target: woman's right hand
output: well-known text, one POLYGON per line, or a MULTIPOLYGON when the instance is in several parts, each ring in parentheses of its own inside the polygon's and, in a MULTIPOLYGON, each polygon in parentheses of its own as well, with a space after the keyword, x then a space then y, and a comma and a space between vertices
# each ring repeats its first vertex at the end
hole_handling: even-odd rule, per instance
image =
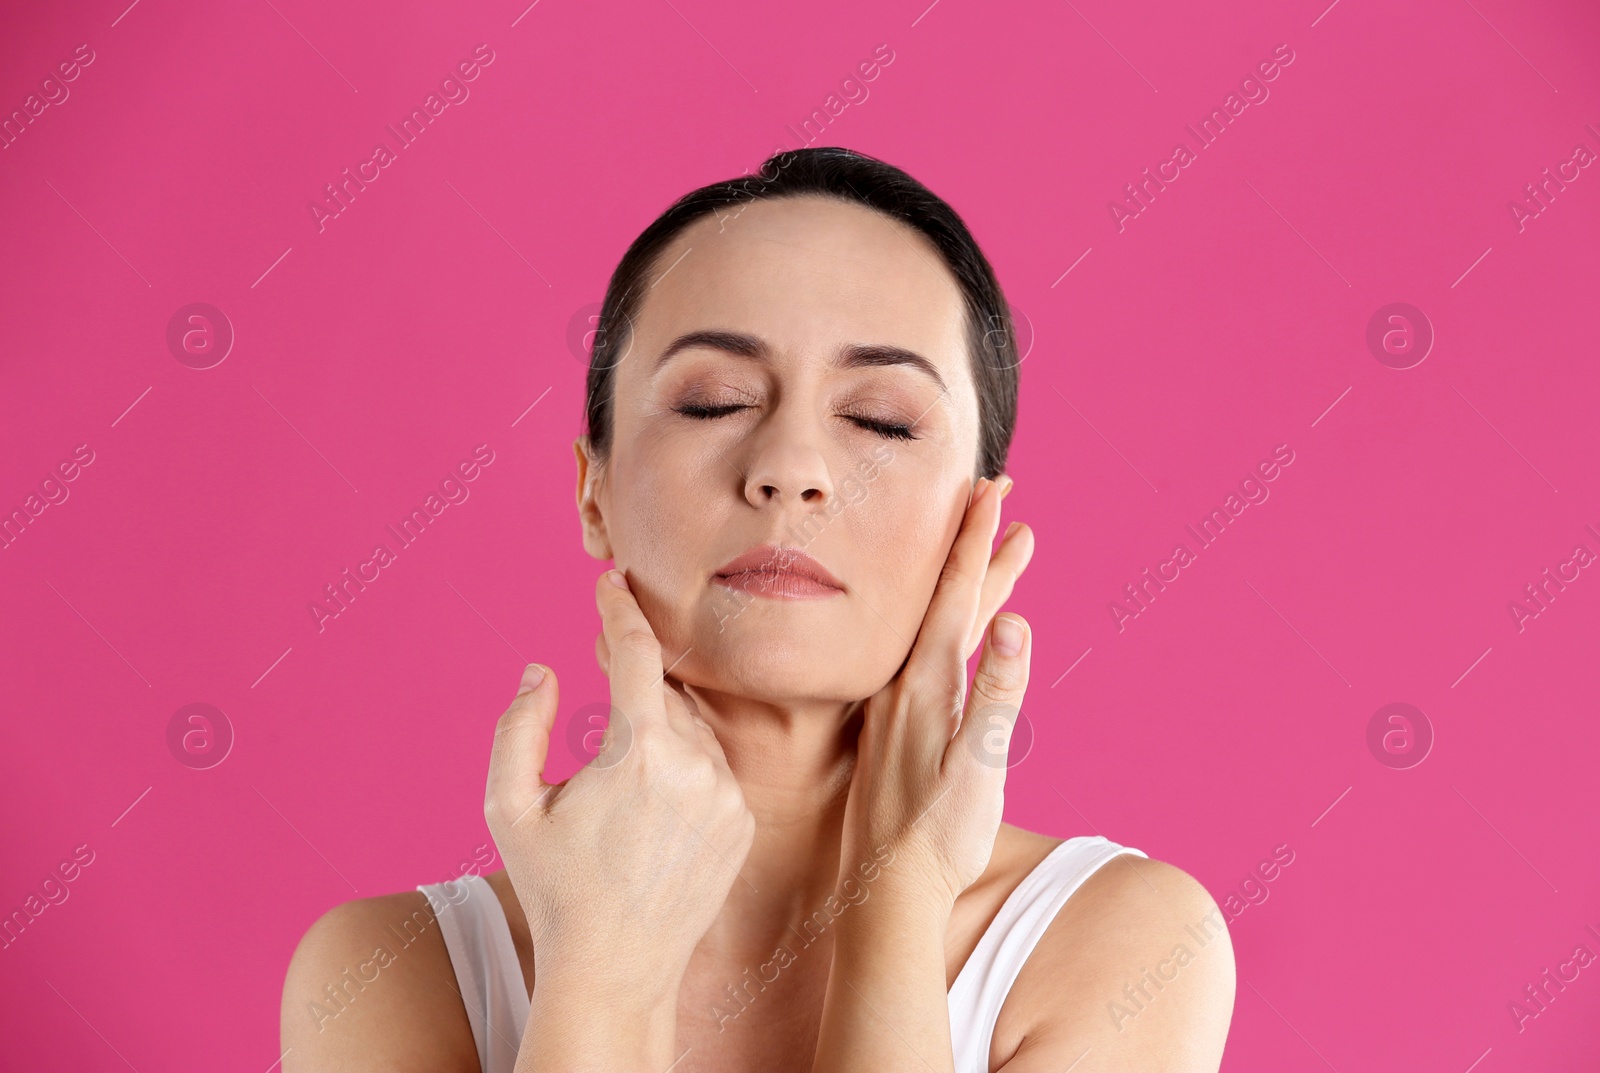
POLYGON ((548 987, 559 991, 562 1009, 603 1009, 624 1018, 645 1009, 662 1015, 673 1007, 689 957, 718 914, 753 842, 755 822, 715 735, 693 710, 692 701, 664 676, 661 647, 648 623, 619 571, 606 571, 596 583, 608 657, 612 715, 600 753, 564 783, 548 784, 543 777, 558 700, 557 678, 539 663, 526 668, 519 692, 497 724, 484 804, 488 825, 529 924, 536 962, 535 998, 548 987))

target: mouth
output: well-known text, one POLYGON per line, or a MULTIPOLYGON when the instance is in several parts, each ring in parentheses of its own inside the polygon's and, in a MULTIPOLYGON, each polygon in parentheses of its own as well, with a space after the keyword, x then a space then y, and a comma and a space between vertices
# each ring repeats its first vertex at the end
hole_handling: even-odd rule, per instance
POLYGON ((712 581, 729 588, 759 596, 782 599, 805 599, 824 598, 842 594, 845 586, 816 560, 797 548, 760 544, 723 565, 713 574, 712 581))

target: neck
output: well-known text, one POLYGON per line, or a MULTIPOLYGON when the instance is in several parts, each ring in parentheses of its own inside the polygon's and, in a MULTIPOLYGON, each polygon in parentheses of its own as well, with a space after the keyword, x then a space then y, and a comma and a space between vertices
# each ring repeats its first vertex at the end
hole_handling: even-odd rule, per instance
POLYGON ((757 824, 752 847, 730 889, 725 908, 705 940, 728 953, 768 956, 787 934, 790 947, 797 941, 788 929, 821 909, 838 884, 842 826, 860 727, 860 703, 831 701, 769 702, 686 685, 701 714, 717 736, 757 824))

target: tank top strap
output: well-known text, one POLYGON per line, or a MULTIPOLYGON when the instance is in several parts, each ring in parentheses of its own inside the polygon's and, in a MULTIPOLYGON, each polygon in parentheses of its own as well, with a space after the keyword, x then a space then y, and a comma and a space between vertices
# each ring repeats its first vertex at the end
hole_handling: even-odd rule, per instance
POLYGON ((1123 846, 1097 835, 1072 837, 1059 844, 1028 874, 1004 902, 950 988, 949 997, 954 1064, 957 1073, 987 1073, 994 1030, 1005 999, 1027 959, 1065 902, 1094 872, 1120 854, 1146 855, 1139 849, 1123 846))
POLYGON ((494 888, 481 876, 469 873, 456 880, 416 887, 427 898, 438 920, 473 1033, 482 1073, 512 1073, 531 1006, 508 924, 494 888))

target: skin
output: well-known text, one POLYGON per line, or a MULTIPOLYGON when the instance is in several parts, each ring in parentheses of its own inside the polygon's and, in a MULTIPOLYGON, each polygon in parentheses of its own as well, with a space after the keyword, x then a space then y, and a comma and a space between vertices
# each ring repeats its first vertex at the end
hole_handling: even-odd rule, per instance
MULTIPOLYGON (((484 812, 507 869, 487 876, 505 911, 532 1002, 517 1069, 793 1070, 953 1070, 946 992, 1006 896, 1060 840, 1000 823, 1005 771, 992 743, 1023 703, 1033 638, 1021 617, 998 613, 1033 553, 1032 530, 1017 523, 993 550, 1010 478, 974 481, 979 411, 966 353, 959 288, 931 245, 913 230, 858 205, 806 197, 750 205, 732 222, 707 217, 686 230, 665 253, 618 368, 612 450, 603 460, 577 440, 577 499, 585 550, 617 565, 627 588, 596 578, 603 629, 595 647, 617 710, 598 761, 555 786, 540 778, 560 698, 556 673, 534 664, 496 728, 484 812), (809 602, 733 595, 709 578, 726 560, 761 542, 801 546, 844 584, 843 594, 809 602), (852 875, 886 859, 856 900, 738 1016, 724 989, 761 964, 852 875), (892 344, 928 358, 944 384, 907 365, 840 369, 831 358, 847 343, 892 344), (702 345, 655 364, 672 339, 702 329, 749 334, 768 346, 761 359, 702 345), (1006 655, 990 633, 997 618, 1019 626, 1021 649, 1006 655), (742 407, 701 419, 679 411, 691 405, 742 407), (969 695, 965 661, 983 648, 969 695), (912 440, 885 435, 884 424, 910 426, 912 440)), ((1122 854, 1089 878, 1057 913, 1012 987, 995 1028, 989 1068, 1013 1073, 1218 1069, 1234 1000, 1235 965, 1221 912, 1200 884, 1172 865, 1122 854), (1208 919, 1214 938, 1202 945, 1192 935, 1208 919)), ((436 923, 320 1027, 306 1006, 386 940, 389 924, 429 910, 421 893, 408 892, 339 905, 311 926, 292 959, 283 998, 284 1070, 476 1070, 478 1056, 436 923)))

